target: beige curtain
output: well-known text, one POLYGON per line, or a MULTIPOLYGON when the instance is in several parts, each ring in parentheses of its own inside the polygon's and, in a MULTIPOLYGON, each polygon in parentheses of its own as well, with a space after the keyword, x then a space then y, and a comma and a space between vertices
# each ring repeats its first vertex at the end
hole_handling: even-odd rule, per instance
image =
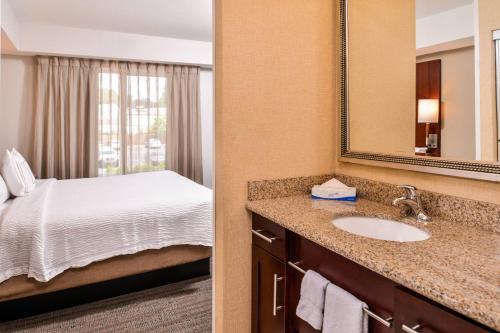
POLYGON ((32 163, 35 175, 40 178, 53 178, 63 179, 70 178, 91 177, 97 175, 96 159, 97 155, 97 126, 97 83, 93 69, 96 63, 89 60, 85 60, 50 57, 38 57, 38 64, 35 96, 36 100, 32 152, 32 163))
POLYGON ((86 60, 51 57, 38 57, 38 66, 34 136, 32 153, 34 169, 37 176, 43 178, 55 177, 60 179, 101 176, 169 169, 202 184, 202 157, 199 79, 199 67, 92 60, 86 60))
POLYGON ((175 66, 168 73, 168 105, 167 156, 167 163, 170 169, 175 171, 182 175, 199 183, 203 181, 202 163, 200 97, 199 68, 175 66))

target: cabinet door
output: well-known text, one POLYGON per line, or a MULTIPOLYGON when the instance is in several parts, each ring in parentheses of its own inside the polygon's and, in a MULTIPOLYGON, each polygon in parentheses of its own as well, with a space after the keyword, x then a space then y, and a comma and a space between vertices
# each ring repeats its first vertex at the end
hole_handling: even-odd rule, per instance
POLYGON ((472 322, 468 319, 447 309, 408 290, 400 288, 396 288, 395 295, 395 306, 397 310, 395 314, 395 331, 399 333, 409 333, 413 331, 420 333, 480 333, 493 332, 493 330, 489 330, 476 323, 472 322))
POLYGON ((252 251, 252 333, 280 333, 285 331, 285 274, 286 268, 285 264, 277 259, 267 252, 253 244, 252 251))

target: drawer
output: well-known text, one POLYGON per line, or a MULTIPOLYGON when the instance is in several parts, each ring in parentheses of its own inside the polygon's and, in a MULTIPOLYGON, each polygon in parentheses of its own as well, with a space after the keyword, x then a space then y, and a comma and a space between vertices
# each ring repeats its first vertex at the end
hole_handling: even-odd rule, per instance
POLYGON ((402 333, 412 332, 411 329, 417 325, 421 326, 413 330, 419 333, 457 333, 455 332, 479 333, 494 332, 477 323, 473 322, 469 319, 417 294, 400 287, 395 289, 395 306, 397 310, 395 317, 395 332, 402 333))
POLYGON ((260 247, 282 261, 287 261, 286 240, 286 229, 257 214, 253 214, 252 219, 252 231, 253 235, 252 240, 253 244, 260 247))

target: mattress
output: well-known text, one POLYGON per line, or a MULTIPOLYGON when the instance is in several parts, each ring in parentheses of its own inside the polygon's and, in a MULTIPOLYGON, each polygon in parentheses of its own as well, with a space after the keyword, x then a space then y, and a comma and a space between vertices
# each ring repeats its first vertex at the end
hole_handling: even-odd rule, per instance
POLYGON ((191 245, 212 246, 212 191, 172 171, 162 171, 128 175, 85 179, 63 180, 50 179, 37 182, 35 189, 29 196, 15 198, 2 211, 0 223, 0 283, 14 276, 23 275, 41 282, 46 282, 69 268, 83 267, 91 263, 121 255, 132 254, 141 251, 177 245, 191 245))

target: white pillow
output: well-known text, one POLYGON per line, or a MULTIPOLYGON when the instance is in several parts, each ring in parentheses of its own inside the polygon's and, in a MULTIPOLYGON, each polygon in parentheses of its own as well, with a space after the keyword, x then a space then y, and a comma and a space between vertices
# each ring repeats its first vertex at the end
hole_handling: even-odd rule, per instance
POLYGON ((15 196, 23 196, 29 193, 26 187, 24 182, 24 178, 16 160, 12 153, 7 150, 4 157, 3 162, 1 173, 6 184, 11 194, 15 196))
POLYGON ((17 163, 19 169, 20 169, 24 184, 27 192, 31 192, 34 189, 36 180, 34 175, 29 165, 23 156, 14 148, 11 151, 11 153, 14 157, 17 163))
POLYGON ((4 203, 5 201, 9 199, 10 195, 10 193, 4 180, 0 175, 0 204, 4 203))

